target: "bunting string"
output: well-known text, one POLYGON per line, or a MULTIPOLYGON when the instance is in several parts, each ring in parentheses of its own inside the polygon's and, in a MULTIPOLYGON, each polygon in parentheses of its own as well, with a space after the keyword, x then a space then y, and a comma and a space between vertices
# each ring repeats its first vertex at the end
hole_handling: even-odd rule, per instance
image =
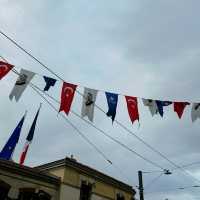
MULTIPOLYGON (((184 106, 180 103, 188 103, 183 101, 167 102, 159 100, 146 99, 146 107, 147 105, 150 111, 151 111, 152 115, 159 114, 162 116, 164 115, 163 108, 164 106, 168 106, 172 103, 175 105, 175 103, 176 103, 182 106, 182 107, 184 106)), ((13 43, 19 48, 22 50, 33 59, 39 63, 40 65, 44 67, 55 76, 64 82, 64 81, 62 78, 49 68, 36 58, 29 53, 29 52, 24 49, 13 40, 1 31, 0 32, 1 34, 8 39, 13 43)), ((200 119, 200 104, 198 103, 192 103, 192 111, 191 113, 192 121, 196 121, 199 117, 200 119)), ((174 111, 176 111, 178 115, 178 117, 182 116, 181 112, 183 111, 179 106, 179 109, 177 109, 177 105, 175 110, 175 106, 174 107, 174 111), (181 113, 178 113, 179 112, 181 113)), ((95 107, 100 108, 99 110, 104 111, 102 112, 106 113, 105 111, 95 104, 94 103, 95 107)), ((75 91, 82 96, 84 95, 77 90, 75 91)), ((124 125, 122 123, 118 123, 118 125, 122 127, 125 130, 123 126, 120 125, 124 125)), ((115 120, 114 120, 115 122, 117 121, 115 120)), ((112 100, 111 98, 110 100, 112 100)))
MULTIPOLYGON (((146 158, 142 156, 138 153, 129 147, 118 140, 114 138, 108 134, 100 128, 99 128, 92 123, 87 120, 83 118, 78 114, 75 111, 71 110, 70 112, 80 119, 82 120, 94 128, 101 133, 106 137, 110 139, 116 143, 132 153, 136 154, 138 156, 144 160, 159 168, 163 170, 165 170, 162 166, 158 165, 154 162, 153 162, 146 158)), ((164 155, 159 151, 157 150, 153 147, 143 140, 138 136, 133 133, 139 141, 146 145, 146 146, 154 152, 156 153, 167 161, 174 166, 176 170, 180 170, 183 174, 188 176, 190 177, 196 182, 200 183, 200 180, 196 178, 188 172, 181 166, 178 165, 174 162, 167 158, 168 157, 164 155)), ((35 88, 41 92, 42 92, 51 99, 55 102, 59 104, 60 104, 60 102, 50 95, 44 92, 38 87, 34 85, 35 88)), ((124 126, 123 123, 122 126, 124 126)), ((62 116, 64 117, 63 114, 62 116)))
MULTIPOLYGON (((74 128, 77 133, 90 145, 104 158, 104 160, 114 167, 122 176, 123 177, 125 176, 127 180, 131 182, 128 176, 126 176, 124 172, 114 163, 109 159, 108 158, 100 149, 85 136, 72 122, 60 113, 59 113, 66 122, 68 122, 68 124, 74 128)), ((30 81, 29 85, 44 101, 51 106, 54 111, 58 112, 58 111, 55 106, 44 97, 45 94, 46 95, 48 96, 55 101, 56 101, 54 98, 46 93, 38 87, 32 83, 30 81), (42 92, 44 95, 41 94, 42 92)), ((13 69, 12 70, 15 74, 19 75, 19 72, 17 70, 13 69)), ((21 158, 20 156, 20 164, 24 164, 22 163, 21 162, 21 158)), ((26 154, 28 149, 24 149, 27 151, 25 152, 26 154)), ((24 152, 23 151, 21 157, 24 154, 24 152)), ((41 103, 39 108, 40 110, 41 105, 41 103)), ((85 119, 83 120, 87 122, 89 122, 85 120, 85 119)), ((83 119, 80 117, 79 115, 80 119, 83 119)), ((136 184, 135 187, 137 187, 136 184)))
MULTIPOLYGON (((126 100, 128 113, 132 123, 139 120, 139 115, 138 100, 142 100, 144 106, 148 107, 152 116, 159 114, 162 118, 164 115, 164 107, 169 106, 173 104, 173 111, 177 113, 179 119, 181 119, 183 115, 184 111, 187 107, 192 104, 191 115, 192 122, 196 121, 200 116, 200 103, 197 102, 179 101, 160 100, 146 99, 141 97, 137 97, 133 96, 108 92, 101 90, 91 89, 84 86, 74 84, 65 82, 63 82, 63 95, 61 103, 60 111, 62 111, 64 106, 66 114, 68 114, 74 97, 75 92, 79 94, 86 101, 82 105, 82 115, 87 116, 89 120, 93 122, 94 108, 95 107, 109 117, 111 117, 113 122, 118 122, 115 118, 117 109, 118 100, 118 96, 122 96, 126 100), (107 100, 108 106, 108 112, 104 111, 101 107, 96 104, 96 97, 98 92, 104 92, 107 100), (95 100, 92 101, 91 105, 84 104, 91 99, 89 98, 94 98, 95 96, 95 100), (78 87, 85 88, 83 95, 77 88, 78 87), (66 90, 70 94, 67 94, 68 98, 63 98, 67 96, 65 94, 66 90), (70 97, 70 101, 68 102, 69 97, 70 97), (90 89, 90 92, 86 91, 90 89)), ((27 77, 26 80, 26 85, 35 75, 43 77, 45 84, 44 91, 47 91, 56 84, 59 80, 43 75, 23 69, 21 69, 21 74, 23 74, 27 77)), ((16 101, 18 101, 26 87, 21 87, 22 89, 21 93, 15 86, 13 89, 14 95, 11 91, 10 98, 11 100, 15 96, 16 101)), ((19 81, 23 81, 23 77, 21 77, 19 81)), ((0 70, 2 68, 0 62, 0 70)), ((15 67, 13 64, 9 66, 15 67)))
MULTIPOLYGON (((164 168, 156 163, 155 163, 141 155, 134 150, 129 147, 123 143, 111 136, 101 129, 97 127, 92 123, 83 118, 78 114, 75 111, 71 110, 70 112, 80 119, 82 120, 97 130, 101 133, 106 137, 113 141, 127 150, 132 153, 136 155, 144 160, 149 163, 156 167, 161 169, 164 170, 164 168)), ((48 99, 43 96, 45 95, 52 99, 55 102, 59 104, 60 102, 54 98, 50 95, 44 92, 38 87, 34 84, 30 86, 34 89, 53 109, 54 106, 54 109, 57 113, 58 111, 52 103, 47 100, 48 99), (42 91, 43 93, 44 95, 41 94, 42 91)), ((60 113, 62 117, 64 117, 66 121, 67 120, 70 121, 65 116, 60 113)))

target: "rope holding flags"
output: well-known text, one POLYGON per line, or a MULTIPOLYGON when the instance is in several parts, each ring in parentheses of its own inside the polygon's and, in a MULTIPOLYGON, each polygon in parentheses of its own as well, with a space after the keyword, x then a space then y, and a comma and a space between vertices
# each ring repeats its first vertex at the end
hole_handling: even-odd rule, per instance
MULTIPOLYGON (((200 116, 200 103, 196 102, 175 101, 157 100, 151 99, 141 98, 144 105, 148 108, 152 116, 159 114, 162 118, 164 115, 164 107, 168 106, 173 105, 173 111, 177 113, 179 119, 181 119, 186 108, 192 104, 191 115, 192 122, 195 122, 200 116)), ((81 116, 84 117, 86 116, 92 123, 94 119, 94 112, 95 104, 97 97, 99 91, 91 88, 84 87, 84 92, 82 101, 81 116)), ((28 85, 36 74, 36 73, 23 69, 21 69, 17 80, 9 96, 10 100, 12 100, 14 96, 17 102, 18 101, 28 85)), ((60 107, 59 112, 64 111, 68 115, 70 111, 71 107, 75 94, 78 85, 69 83, 63 81, 61 96, 60 107)), ((123 95, 126 101, 128 113, 132 124, 136 121, 140 122, 139 121, 140 117, 139 116, 138 101, 140 98, 127 95, 123 95)), ((108 108, 106 115, 112 119, 112 124, 114 121, 116 116, 118 103, 118 98, 119 94, 113 93, 107 92, 109 91, 104 91, 106 97, 108 108)), ((14 65, 8 63, 0 60, 0 80, 11 70, 13 70, 14 65)), ((56 84, 57 80, 53 78, 45 76, 42 76, 45 83, 45 87, 44 87, 43 91, 47 91, 56 84)))

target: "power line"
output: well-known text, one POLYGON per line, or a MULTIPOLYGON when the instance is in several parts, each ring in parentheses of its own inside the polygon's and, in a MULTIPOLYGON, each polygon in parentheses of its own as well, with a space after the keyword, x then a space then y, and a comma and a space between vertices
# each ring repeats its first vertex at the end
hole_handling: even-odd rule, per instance
MULTIPOLYGON (((140 154, 123 143, 111 136, 104 131, 93 124, 80 116, 80 115, 75 112, 76 111, 71 110, 70 112, 80 119, 82 120, 97 130, 101 133, 106 137, 113 141, 127 150, 136 155, 145 161, 153 165, 154 166, 163 170, 165 170, 165 168, 164 168, 160 165, 146 158, 140 154)), ((46 95, 54 101, 59 104, 60 102, 54 98, 50 95, 41 90, 40 88, 35 85, 34 86, 35 88, 46 95)))
POLYGON ((142 171, 143 174, 150 174, 156 173, 160 173, 164 172, 159 170, 156 170, 152 171, 142 171))
MULTIPOLYGON (((115 168, 116 168, 119 173, 123 176, 125 175, 122 170, 109 159, 108 158, 102 151, 83 134, 73 123, 62 114, 59 113, 60 116, 71 126, 72 126, 75 131, 88 143, 102 156, 105 160, 115 168)), ((45 101, 57 114, 58 112, 58 111, 54 105, 43 96, 45 95, 43 95, 35 88, 34 84, 31 84, 30 87, 45 101)), ((125 176, 128 180, 130 179, 125 176)), ((135 186, 137 187, 136 184, 135 186)))
POLYGON ((164 173, 162 173, 157 176, 150 182, 144 187, 145 190, 151 186, 157 181, 159 180, 164 173))
MULTIPOLYGON (((195 165, 199 165, 200 163, 200 161, 196 161, 198 162, 195 162, 187 164, 181 166, 181 168, 187 168, 195 165)), ((177 170, 177 168, 174 168, 170 170, 174 171, 172 170, 177 170)))
POLYGON ((164 191, 158 191, 148 192, 144 193, 146 194, 149 195, 147 194, 161 193, 165 193, 178 190, 183 190, 195 188, 200 188, 200 185, 193 185, 191 186, 187 186, 172 188, 168 188, 168 189, 164 191))
MULTIPOLYGON (((76 130, 83 139, 87 141, 87 143, 89 143, 97 152, 101 154, 106 161, 117 169, 120 173, 121 174, 124 176, 125 175, 121 169, 107 158, 103 152, 98 149, 96 145, 95 145, 80 131, 79 130, 72 122, 61 114, 62 117, 76 130)), ((50 97, 53 100, 58 103, 60 102, 58 101, 51 96, 46 93, 34 84, 30 82, 29 85, 36 93, 37 91, 37 94, 45 100, 58 114, 58 110, 53 106, 53 104, 46 99, 40 92, 41 92, 46 95, 50 97)), ((13 72, 18 75, 20 75, 20 73, 16 70, 13 67, 12 72, 13 72)), ((0 56, 0 58, 1 58, 6 62, 8 62, 4 57, 0 56)), ((82 119, 77 113, 76 116, 79 116, 80 119, 82 119)), ((126 176, 127 180, 129 180, 128 176, 127 178, 126 176)), ((84 118, 83 120, 87 122, 84 118)))
MULTIPOLYGON (((164 159, 170 163, 185 174, 189 175, 191 177, 196 181, 200 182, 200 180, 191 175, 191 174, 182 168, 174 162, 172 161, 166 156, 158 150, 156 149, 144 140, 138 136, 125 126, 120 122, 116 120, 115 121, 116 123, 127 132, 136 138, 142 143, 154 152, 161 156, 164 159)), ((20 45, 17 42, 2 31, 0 29, 0 34, 1 34, 10 41, 17 47, 29 56, 34 60, 37 62, 47 70, 55 76, 62 81, 64 81, 64 79, 59 75, 42 62, 34 56, 28 51, 20 45)), ((97 105, 95 103, 95 105, 98 109, 104 113, 106 113, 104 110, 97 105)), ((75 91, 84 98, 85 98, 83 94, 77 90, 75 91)))

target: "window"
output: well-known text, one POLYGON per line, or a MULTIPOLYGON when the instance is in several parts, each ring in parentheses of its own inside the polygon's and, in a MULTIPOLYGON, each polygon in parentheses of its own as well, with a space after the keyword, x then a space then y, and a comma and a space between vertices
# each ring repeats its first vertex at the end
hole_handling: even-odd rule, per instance
POLYGON ((49 194, 45 192, 40 190, 37 195, 38 196, 38 200, 51 200, 51 195, 49 195, 49 194))
POLYGON ((37 195, 36 197, 35 189, 33 188, 24 188, 20 189, 20 191, 18 199, 21 200, 38 200, 37 195))
POLYGON ((1 200, 5 200, 6 199, 11 186, 8 184, 2 181, 0 181, 0 198, 1 200))
POLYGON ((124 196, 121 194, 117 194, 117 200, 125 200, 124 196))
POLYGON ((80 192, 80 200, 90 200, 91 199, 92 185, 91 184, 87 184, 84 180, 81 185, 80 192))

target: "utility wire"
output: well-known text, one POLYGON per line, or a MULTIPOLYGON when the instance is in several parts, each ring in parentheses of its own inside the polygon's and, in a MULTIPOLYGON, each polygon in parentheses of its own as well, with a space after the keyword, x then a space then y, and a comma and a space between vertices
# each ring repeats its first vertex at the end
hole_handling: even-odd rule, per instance
MULTIPOLYGON (((138 153, 134 150, 118 140, 108 134, 104 131, 93 124, 80 116, 80 115, 75 112, 76 111, 71 110, 70 112, 74 115, 88 124, 94 128, 99 132, 103 134, 103 135, 116 143, 132 153, 136 155, 145 161, 153 165, 154 166, 163 170, 165 170, 165 168, 164 168, 160 165, 146 158, 140 154, 138 153)), ((35 84, 34 86, 35 88, 41 92, 42 92, 54 101, 59 104, 61 103, 50 95, 43 91, 38 87, 35 84)))
MULTIPOLYGON (((164 159, 170 163, 185 174, 189 175, 191 177, 196 181, 200 182, 200 180, 191 175, 191 174, 182 168, 174 162, 172 161, 166 156, 158 150, 156 149, 144 140, 138 136, 125 126, 120 122, 116 120, 114 121, 122 128, 130 134, 134 136, 136 138, 146 146, 153 151, 159 155, 164 159)), ((55 76, 62 81, 64 81, 64 79, 59 75, 42 62, 34 56, 28 51, 20 45, 17 42, 2 31, 0 29, 0 34, 1 34, 11 42, 17 47, 25 53, 30 57, 37 62, 47 70, 55 76)), ((104 110, 97 105, 95 103, 95 105, 98 109, 104 113, 106 113, 104 110)), ((77 90, 76 90, 78 94, 84 97, 84 95, 80 92, 77 90)))
POLYGON ((157 181, 160 179, 163 174, 162 172, 161 174, 160 174, 157 176, 150 182, 146 185, 144 187, 145 190, 151 186, 157 181))
MULTIPOLYGON (((195 165, 199 165, 200 163, 200 161, 196 161, 198 162, 195 162, 187 164, 180 166, 183 168, 187 168, 195 165)), ((170 170, 172 170, 173 171, 178 169, 176 168, 174 168, 170 170)))
MULTIPOLYGON (((118 173, 119 171, 121 175, 126 177, 126 179, 130 181, 130 179, 125 175, 121 169, 110 160, 107 157, 102 151, 83 134, 73 123, 62 114, 59 113, 59 114, 69 125, 73 127, 76 132, 96 150, 106 161, 116 169, 117 169, 118 173)), ((43 95, 35 88, 33 84, 31 84, 30 87, 42 98, 43 98, 44 101, 57 113, 58 113, 58 111, 56 107, 49 101, 43 96, 45 95, 43 95)), ((133 186, 137 187, 136 185, 133 186)))
POLYGON ((194 185, 190 186, 186 186, 173 188, 170 188, 164 191, 160 191, 150 192, 146 192, 143 194, 149 195, 147 194, 161 193, 165 193, 177 190, 183 190, 196 188, 200 188, 200 185, 194 185))
MULTIPOLYGON (((105 160, 115 168, 116 168, 119 173, 123 176, 121 177, 126 177, 126 179, 130 182, 132 182, 128 176, 126 176, 124 172, 116 165, 110 160, 107 157, 99 148, 95 145, 80 131, 79 130, 71 121, 61 114, 59 113, 62 117, 63 118, 74 128, 81 137, 97 151, 105 160)), ((40 92, 42 92, 42 93, 47 95, 47 93, 46 93, 38 87, 32 83, 30 81, 29 85, 33 90, 49 104, 52 108, 53 109, 58 113, 58 110, 54 107, 52 103, 47 100, 40 92)), ((12 72, 13 72, 18 75, 20 75, 20 73, 16 70, 13 67, 12 72)), ((5 62, 9 62, 7 60, 0 55, 0 59, 1 57, 5 62)), ((135 187, 137 187, 136 184, 135 187)))
MULTIPOLYGON (((105 136, 121 146, 128 150, 132 153, 136 155, 145 161, 160 169, 165 170, 165 168, 164 168, 158 164, 146 158, 138 153, 137 152, 126 145, 122 143, 118 140, 109 135, 104 131, 88 121, 83 118, 75 112, 71 110, 70 112, 80 119, 82 120, 93 127, 100 132, 105 136)), ((34 89, 35 92, 36 90, 38 94, 44 99, 51 104, 52 108, 54 107, 54 111, 56 109, 57 114, 59 111, 55 108, 51 102, 50 102, 43 96, 40 95, 42 94, 38 92, 38 90, 44 94, 45 95, 46 95, 54 101, 59 104, 61 103, 53 97, 42 90, 37 86, 31 82, 29 83, 32 89, 34 89)), ((78 133, 79 129, 73 124, 70 124, 78 133)), ((61 116, 65 118, 68 122, 68 123, 72 123, 68 119, 61 114, 61 116)), ((19 73, 15 70, 11 70, 15 73, 19 75, 19 73)), ((112 164, 112 162, 104 156, 109 163, 112 164)))
MULTIPOLYGON (((60 116, 61 116, 65 119, 68 124, 70 124, 71 128, 72 126, 75 131, 76 129, 76 132, 96 150, 108 163, 112 165, 112 163, 102 151, 95 145, 80 131, 70 120, 66 118, 61 114, 59 112, 60 116)), ((50 102, 44 97, 39 93, 35 87, 35 85, 31 83, 29 83, 29 86, 39 95, 57 112, 59 111, 53 106, 54 105, 50 103, 52 102, 50 102)), ((18 72, 14 69, 11 70, 16 74, 19 75, 19 72, 18 72)), ((5 58, 4 60, 6 61, 5 58)))
POLYGON ((149 174, 158 173, 162 173, 164 171, 155 170, 153 171, 142 171, 143 174, 149 174))

